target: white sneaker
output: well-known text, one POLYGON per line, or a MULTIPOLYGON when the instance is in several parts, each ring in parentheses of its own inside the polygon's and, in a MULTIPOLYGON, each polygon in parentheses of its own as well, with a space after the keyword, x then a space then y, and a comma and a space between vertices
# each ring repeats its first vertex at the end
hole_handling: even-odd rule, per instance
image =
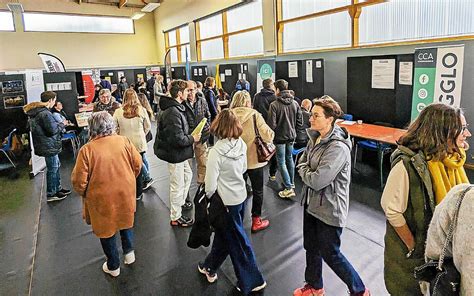
POLYGON ((296 196, 296 194, 292 188, 288 189, 285 189, 279 192, 278 194, 280 198, 290 198, 296 196))
POLYGON ((124 263, 127 265, 133 264, 135 261, 135 255, 134 251, 132 251, 130 252, 126 254, 125 253, 124 259, 124 263))
MULTIPOLYGON (((263 283, 263 284, 252 289, 251 292, 257 292, 264 289, 265 288, 267 284, 265 280, 263 283)), ((237 285, 236 287, 239 292, 241 292, 241 290, 237 285)))
POLYGON ((120 272, 120 267, 115 270, 109 270, 107 265, 107 261, 106 263, 105 261, 102 267, 103 271, 108 274, 109 274, 113 277, 115 277, 119 276, 120 272))

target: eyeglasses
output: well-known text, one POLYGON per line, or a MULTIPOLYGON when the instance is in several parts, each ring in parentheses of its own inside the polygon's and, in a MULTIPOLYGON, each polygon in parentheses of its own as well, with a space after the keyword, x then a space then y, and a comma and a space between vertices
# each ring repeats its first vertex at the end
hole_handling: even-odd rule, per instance
POLYGON ((461 129, 461 133, 463 133, 468 130, 469 124, 465 124, 467 125, 463 125, 461 129))

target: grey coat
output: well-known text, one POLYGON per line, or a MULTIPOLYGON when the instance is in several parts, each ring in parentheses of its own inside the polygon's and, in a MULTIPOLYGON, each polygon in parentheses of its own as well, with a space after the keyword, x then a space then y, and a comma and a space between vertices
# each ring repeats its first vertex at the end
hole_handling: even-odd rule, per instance
POLYGON ((351 158, 350 153, 352 146, 348 132, 335 124, 329 136, 319 140, 319 133, 315 131, 308 129, 309 142, 306 150, 302 156, 297 167, 300 175, 304 183, 303 191, 305 202, 307 206, 306 212, 329 225, 339 227, 344 227, 346 223, 349 206, 349 189, 351 177, 351 158))

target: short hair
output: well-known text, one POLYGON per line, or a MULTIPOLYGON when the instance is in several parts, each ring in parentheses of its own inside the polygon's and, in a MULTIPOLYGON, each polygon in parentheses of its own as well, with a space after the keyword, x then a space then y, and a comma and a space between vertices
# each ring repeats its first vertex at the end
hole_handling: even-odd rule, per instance
POLYGON ((187 80, 187 82, 193 84, 193 85, 196 89, 197 85, 196 81, 192 80, 187 80))
POLYGON ((106 88, 102 88, 99 92, 99 96, 101 96, 107 93, 109 95, 111 95, 111 91, 110 90, 106 88))
POLYGON ((179 79, 175 80, 170 83, 170 89, 169 91, 172 98, 177 98, 178 96, 178 92, 184 92, 184 91, 187 87, 187 82, 183 80, 179 79))
POLYGON ((47 102, 52 99, 54 99, 58 96, 57 95, 55 92, 51 91, 45 91, 41 93, 41 102, 47 102))
POLYGON ((239 107, 247 107, 248 103, 252 102, 251 101, 251 98, 249 93, 246 91, 237 91, 234 95, 232 99, 230 107, 231 109, 239 107))
POLYGON ((314 106, 318 106, 322 108, 323 110, 324 115, 326 118, 331 117, 333 117, 332 125, 334 125, 336 119, 340 118, 344 113, 338 103, 331 97, 327 95, 324 95, 324 96, 314 102, 314 106))
POLYGON ((263 88, 268 89, 272 88, 271 87, 274 83, 273 79, 272 78, 268 78, 264 80, 263 79, 262 84, 263 88))
POLYGON ((274 84, 275 88, 279 90, 280 91, 288 90, 288 82, 286 80, 282 79, 279 79, 274 82, 274 84))
POLYGON ((225 109, 220 112, 216 118, 212 123, 209 131, 220 139, 230 139, 232 138, 237 139, 241 136, 243 132, 243 128, 239 120, 235 114, 229 109, 225 109))
POLYGON ((121 76, 120 79, 120 81, 126 78, 127 77, 121 76))
POLYGON ((306 110, 311 110, 312 106, 312 104, 311 100, 307 99, 304 99, 301 104, 301 107, 305 109, 306 110), (310 108, 305 108, 308 107, 310 108))
POLYGON ((462 131, 462 127, 461 116, 463 113, 461 109, 452 107, 448 105, 440 103, 436 103, 426 106, 408 128, 407 132, 398 140, 398 144, 402 145, 414 151, 423 151, 428 160, 442 160, 449 154, 455 152, 459 153, 462 148, 458 147, 456 139, 462 131))
POLYGON ((202 88, 203 86, 203 84, 199 81, 196 82, 197 88, 202 88))
POLYGON ((215 83, 215 79, 214 77, 210 77, 210 76, 206 78, 205 83, 204 83, 206 87, 209 87, 215 83))
POLYGON ((89 136, 91 139, 97 137, 102 137, 111 135, 115 133, 116 127, 115 122, 112 116, 106 111, 98 111, 100 112, 95 112, 90 116, 88 120, 89 128, 89 136))

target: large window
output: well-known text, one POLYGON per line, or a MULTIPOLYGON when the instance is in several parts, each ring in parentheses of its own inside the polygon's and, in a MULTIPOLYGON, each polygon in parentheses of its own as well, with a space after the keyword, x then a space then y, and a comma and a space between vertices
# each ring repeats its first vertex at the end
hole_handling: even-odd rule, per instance
POLYGON ((186 54, 189 61, 191 59, 190 54, 190 48, 189 44, 190 40, 189 35, 189 28, 187 24, 179 28, 165 32, 165 38, 166 50, 170 49, 171 61, 173 63, 182 63, 186 62, 186 54))
POLYGON ((262 1, 258 0, 253 2, 230 9, 196 22, 197 44, 198 59, 202 60, 263 55, 263 38, 262 1))
POLYGON ((12 12, 8 11, 0 11, 0 31, 13 31, 15 30, 14 25, 13 15, 12 12))
POLYGON ((23 15, 24 25, 25 31, 58 32, 92 33, 109 33, 134 34, 134 25, 132 19, 125 17, 88 16, 84 15, 74 15, 50 13, 25 13, 23 15))
POLYGON ((277 0, 277 13, 278 53, 299 52, 340 48, 352 48, 374 46, 380 46, 380 44, 411 43, 423 40, 442 41, 454 38, 459 39, 474 38, 474 12, 472 0, 332 0, 277 0))

